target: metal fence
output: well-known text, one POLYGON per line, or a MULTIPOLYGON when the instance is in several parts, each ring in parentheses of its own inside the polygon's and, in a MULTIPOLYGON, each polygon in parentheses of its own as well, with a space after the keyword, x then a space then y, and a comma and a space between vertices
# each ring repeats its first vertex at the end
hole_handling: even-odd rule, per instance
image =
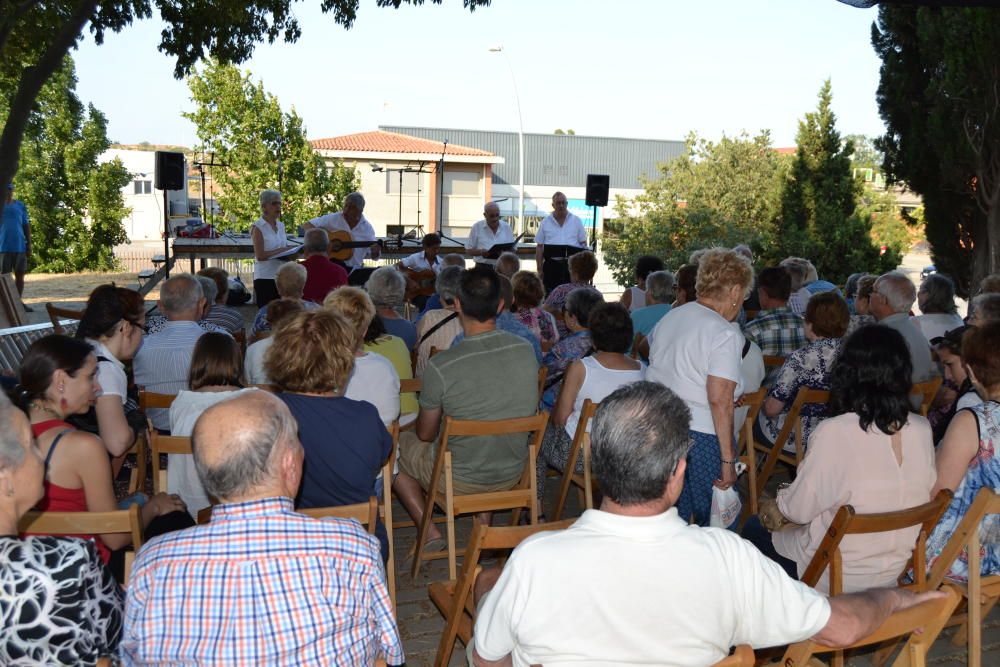
MULTIPOLYGON (((138 274, 141 270, 154 268, 153 257, 163 253, 152 250, 116 251, 115 256, 125 273, 138 274)), ((206 266, 223 268, 233 277, 239 276, 246 283, 252 282, 253 274, 253 260, 245 259, 212 258, 204 260, 206 266)), ((188 269, 188 262, 184 260, 178 260, 173 271, 183 271, 188 269)), ((201 268, 200 259, 196 264, 196 268, 201 268)))

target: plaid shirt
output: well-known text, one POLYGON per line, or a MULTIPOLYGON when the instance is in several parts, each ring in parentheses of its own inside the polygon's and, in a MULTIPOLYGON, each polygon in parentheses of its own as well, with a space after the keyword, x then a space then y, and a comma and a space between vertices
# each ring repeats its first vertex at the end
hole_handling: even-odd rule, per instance
MULTIPOLYGON (((786 306, 777 308, 760 310, 756 318, 744 326, 743 331, 745 337, 759 345, 764 356, 775 356, 788 357, 791 353, 807 344, 803 319, 786 306)), ((769 386, 778 369, 774 368, 769 370, 765 383, 769 386)))
POLYGON ((212 523, 164 535, 143 546, 136 557, 127 596, 121 655, 126 665, 371 665, 379 653, 391 664, 403 664, 404 657, 387 589, 378 541, 355 522, 340 520, 320 521, 295 513, 290 499, 281 497, 214 507, 212 523))

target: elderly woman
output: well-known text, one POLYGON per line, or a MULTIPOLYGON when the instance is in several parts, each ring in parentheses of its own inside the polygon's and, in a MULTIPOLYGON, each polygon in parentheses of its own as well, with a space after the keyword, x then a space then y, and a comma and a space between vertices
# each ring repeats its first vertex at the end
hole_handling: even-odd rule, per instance
MULTIPOLYGON (((961 356, 968 370, 969 379, 984 402, 958 410, 937 450, 937 480, 932 493, 942 489, 953 490, 954 498, 927 541, 927 568, 931 568, 944 547, 951 538, 979 490, 986 487, 1000 493, 1000 460, 994 455, 1000 444, 1000 357, 996 352, 1000 344, 1000 322, 992 322, 966 331, 961 341, 961 356)), ((981 576, 1000 575, 1000 515, 988 515, 980 529, 982 547, 981 576)), ((968 556, 964 552, 952 565, 948 575, 949 579, 968 581, 968 556)))
POLYGON ((874 286, 878 276, 870 275, 865 275, 858 279, 854 302, 854 314, 851 315, 847 331, 845 335, 849 335, 862 326, 869 324, 874 324, 876 321, 874 317, 870 312, 870 299, 874 290, 874 286))
MULTIPOLYGON (((787 413, 800 389, 805 388, 829 390, 830 372, 839 353, 841 340, 847 328, 850 316, 846 302, 835 292, 825 292, 813 296, 807 304, 804 320, 807 345, 791 353, 775 377, 774 383, 762 408, 755 429, 755 437, 761 442, 774 443, 783 427, 787 413)), ((809 435, 824 417, 825 405, 807 404, 802 409, 801 416, 803 427, 803 449, 809 439, 809 435)), ((790 452, 795 452, 795 434, 791 433, 783 448, 790 452)))
POLYGON ((540 306, 545 295, 542 281, 536 272, 518 271, 511 280, 513 298, 513 302, 510 306, 515 318, 529 329, 540 343, 544 342, 553 344, 560 340, 555 317, 549 312, 540 306))
MULTIPOLYGON (((413 369, 410 352, 401 338, 388 334, 383 326, 380 318, 372 317, 364 336, 364 351, 381 355, 391 363, 401 381, 413 379, 413 369)), ((419 410, 416 393, 411 392, 400 393, 400 424, 412 422, 419 410)))
POLYGON ((416 328, 413 323, 399 315, 396 309, 403 305, 405 298, 406 283, 403 274, 391 267, 380 267, 373 272, 366 283, 365 288, 375 306, 377 315, 388 333, 402 339, 406 344, 408 350, 415 350, 417 342, 416 328))
POLYGON ((565 371, 571 363, 589 354, 592 350, 592 341, 589 330, 589 317, 592 310, 600 304, 604 303, 603 296, 590 286, 573 290, 567 297, 563 311, 568 332, 543 358, 543 364, 547 369, 546 387, 540 400, 541 409, 552 411, 559 392, 565 371))
POLYGON ((683 520, 693 518, 700 525, 709 525, 712 487, 729 488, 735 483, 737 456, 734 445, 734 400, 742 394, 742 354, 744 339, 734 322, 753 281, 753 272, 748 259, 741 254, 728 249, 714 248, 703 254, 698 263, 696 287, 697 299, 666 314, 650 333, 649 366, 646 379, 657 381, 672 389, 688 406, 692 414, 690 426, 691 447, 688 453, 684 489, 676 504, 683 520))
MULTIPOLYGON (((802 574, 812 559, 840 507, 849 504, 860 514, 892 512, 927 503, 935 482, 934 453, 930 424, 925 418, 910 411, 911 364, 905 341, 900 333, 883 325, 864 326, 845 340, 830 377, 831 395, 827 418, 814 429, 809 441, 809 448, 792 485, 779 490, 768 524, 774 529, 785 521, 800 525, 769 534, 754 516, 747 524, 743 534, 794 577, 802 574)), ((899 531, 844 537, 840 546, 843 562, 843 590, 847 594, 872 587, 892 587, 910 557, 920 526, 916 526, 899 531)), ((830 589, 826 574, 815 587, 824 593, 830 589)))
POLYGON ((94 542, 71 537, 45 536, 19 536, 18 521, 43 497, 44 468, 26 416, 13 407, 5 395, 0 394, 0 503, 0 578, 4 583, 4 594, 0 596, 0 617, 6 619, 0 631, 0 662, 37 665, 94 664, 99 657, 113 655, 121 635, 124 593, 102 563, 94 542))
POLYGON ((417 378, 422 376, 428 361, 432 347, 441 350, 449 348, 456 336, 462 332, 461 322, 455 309, 455 300, 464 269, 452 265, 440 270, 435 283, 435 290, 441 301, 443 308, 431 311, 420 319, 416 327, 417 341, 416 348, 417 358, 415 370, 417 378))
POLYGON ((567 336, 570 332, 568 325, 563 317, 563 309, 568 296, 572 292, 580 288, 590 286, 599 265, 594 254, 589 251, 582 251, 571 256, 568 261, 568 266, 570 274, 570 282, 554 288, 549 294, 544 304, 544 308, 556 317, 558 330, 560 338, 567 336))
POLYGON ((923 280, 917 293, 917 302, 922 314, 911 318, 911 322, 917 327, 928 341, 941 336, 947 331, 954 329, 963 325, 963 320, 957 313, 957 307, 955 303, 955 289, 953 281, 948 277, 942 274, 936 273, 928 276, 923 280))
MULTIPOLYGON (((303 300, 303 292, 307 276, 307 270, 300 264, 293 262, 287 262, 279 269, 276 276, 276 282, 278 298, 289 299, 302 303, 304 309, 309 310, 319 309, 319 304, 303 300)), ((257 335, 271 331, 271 327, 268 321, 266 305, 258 310, 252 326, 252 334, 257 335)))
POLYGON ((291 248, 286 238, 284 225, 280 220, 282 198, 280 192, 273 190, 262 190, 259 196, 262 215, 251 227, 250 235, 253 246, 255 263, 254 264, 253 287, 256 305, 260 308, 280 296, 275 281, 279 269, 284 263, 276 258, 291 248))
POLYGON ((972 299, 969 311, 968 323, 973 326, 981 326, 989 322, 996 321, 1000 321, 1000 293, 984 293, 978 295, 972 299))
POLYGON ((640 333, 646 337, 655 326, 670 310, 675 297, 675 283, 674 276, 671 272, 662 270, 649 273, 645 280, 645 306, 637 309, 630 309, 634 333, 640 333))
MULTIPOLYGON (((267 373, 279 390, 278 398, 285 402, 298 423, 298 435, 305 453, 302 479, 296 506, 304 508, 338 506, 366 502, 375 492, 375 481, 391 451, 392 441, 375 406, 367 402, 349 398, 346 391, 357 357, 358 327, 332 308, 325 305, 322 310, 300 312, 282 325, 274 334, 275 341, 266 358, 267 373)), ((380 524, 376 531, 382 545, 383 560, 388 558, 388 544, 385 528, 380 524)), ((342 287, 327 296, 328 301, 338 292, 349 288, 342 287)))

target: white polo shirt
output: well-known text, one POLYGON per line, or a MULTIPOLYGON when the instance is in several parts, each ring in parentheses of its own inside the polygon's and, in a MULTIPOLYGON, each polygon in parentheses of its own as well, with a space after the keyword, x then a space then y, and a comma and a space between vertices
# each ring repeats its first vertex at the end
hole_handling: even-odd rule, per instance
POLYGON ((779 566, 762 555, 754 546, 728 530, 687 525, 673 508, 655 517, 629 517, 588 509, 569 529, 533 535, 514 551, 494 589, 484 599, 475 624, 475 649, 484 659, 496 661, 511 653, 514 666, 571 664, 575 666, 638 665, 710 665, 726 657, 731 646, 745 643, 757 647, 783 645, 810 638, 825 626, 831 613, 828 599, 811 588, 789 578, 779 566))
MULTIPOLYGON (((341 230, 349 232, 353 241, 370 241, 374 243, 377 239, 373 226, 363 215, 357 226, 353 230, 344 218, 342 211, 317 217, 307 222, 314 227, 324 229, 328 231, 336 231, 341 230)), ((370 247, 354 248, 351 258, 344 263, 353 268, 362 267, 364 258, 370 253, 370 247)))
POLYGON ((568 245, 581 248, 587 246, 587 235, 580 217, 568 212, 566 220, 561 226, 551 214, 542 220, 535 238, 536 244, 568 245))
POLYGON ((97 378, 102 390, 98 396, 113 395, 118 396, 124 406, 127 399, 127 378, 123 363, 114 356, 103 343, 95 339, 86 339, 92 347, 96 356, 106 359, 106 361, 99 361, 97 368, 97 378))
POLYGON ((442 267, 441 257, 436 255, 433 266, 428 262, 423 250, 405 257, 401 262, 404 267, 416 271, 420 271, 433 270, 435 274, 439 273, 442 267))
MULTIPOLYGON (((515 238, 509 225, 504 220, 500 220, 495 234, 487 222, 484 218, 472 225, 465 249, 479 249, 488 250, 498 244, 515 243, 515 238)), ((495 264, 497 260, 476 256, 475 261, 479 263, 495 264)))

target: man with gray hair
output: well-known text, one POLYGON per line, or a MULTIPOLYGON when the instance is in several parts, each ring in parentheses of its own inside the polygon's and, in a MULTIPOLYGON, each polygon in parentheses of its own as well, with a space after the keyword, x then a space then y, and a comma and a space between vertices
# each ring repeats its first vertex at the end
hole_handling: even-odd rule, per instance
POLYGON ((393 665, 403 664, 404 657, 387 588, 378 541, 353 520, 316 520, 294 512, 293 501, 301 482, 304 455, 293 416, 283 402, 266 392, 251 391, 209 407, 196 422, 192 436, 194 463, 204 490, 221 503, 213 508, 211 523, 151 539, 137 554, 128 591, 121 654, 126 665, 186 664, 279 665, 372 665, 378 656, 393 665))
MULTIPOLYGON (((376 261, 380 257, 381 247, 378 243, 373 226, 364 216, 365 200, 361 193, 353 192, 345 197, 342 211, 323 215, 308 221, 303 226, 306 231, 313 229, 323 229, 329 232, 347 231, 353 243, 371 242, 361 247, 354 248, 352 256, 343 263, 349 274, 353 274, 362 267, 365 257, 369 256, 376 261)), ((371 271, 365 271, 350 280, 351 285, 363 285, 371 271)))
POLYGON ((305 286, 303 290, 303 300, 321 304, 329 292, 338 287, 348 284, 348 275, 346 270, 341 266, 328 258, 329 239, 326 230, 313 228, 305 232, 303 245, 304 259, 301 263, 306 269, 307 275, 305 286))
MULTIPOLYGON (((205 319, 217 295, 217 286, 212 278, 200 275, 193 276, 201 287, 204 300, 204 305, 197 319, 198 325, 207 332, 212 332, 232 334, 228 329, 216 323, 205 319)), ((164 313, 147 317, 145 329, 146 334, 158 333, 163 330, 168 320, 164 313)))
MULTIPOLYGON (((910 320, 910 310, 916 299, 916 289, 912 281, 901 271, 891 271, 880 276, 875 282, 869 301, 870 312, 880 324, 897 330, 905 339, 910 355, 912 366, 912 382, 917 383, 929 380, 938 374, 937 367, 932 359, 929 343, 920 331, 910 320)), ((917 409, 920 404, 919 395, 915 395, 911 401, 917 409)))
POLYGON ((684 486, 690 412, 682 400, 658 382, 636 382, 620 388, 603 400, 591 425, 592 467, 604 496, 600 509, 587 510, 568 530, 544 532, 525 540, 514 552, 498 578, 495 570, 485 571, 476 582, 478 602, 472 653, 475 665, 550 664, 583 659, 592 664, 662 664, 667 656, 671 665, 710 665, 726 657, 732 645, 779 646, 811 638, 825 646, 844 647, 871 633, 892 613, 944 594, 881 589, 829 598, 792 578, 748 542, 726 529, 694 527, 681 519, 674 506, 684 486), (483 592, 495 580, 495 586, 482 598, 483 592))
POLYGON ((672 303, 675 297, 674 292, 675 283, 673 274, 668 271, 663 270, 653 272, 647 275, 646 280, 645 300, 646 305, 631 312, 634 333, 647 337, 660 319, 670 311, 672 303))
POLYGON ((468 239, 465 245, 467 254, 475 258, 477 264, 495 265, 500 253, 489 253, 494 246, 504 244, 515 244, 515 239, 513 233, 508 223, 501 219, 499 203, 489 202, 484 206, 483 213, 484 218, 473 224, 470 230, 468 239), (492 254, 492 258, 486 256, 492 254))

